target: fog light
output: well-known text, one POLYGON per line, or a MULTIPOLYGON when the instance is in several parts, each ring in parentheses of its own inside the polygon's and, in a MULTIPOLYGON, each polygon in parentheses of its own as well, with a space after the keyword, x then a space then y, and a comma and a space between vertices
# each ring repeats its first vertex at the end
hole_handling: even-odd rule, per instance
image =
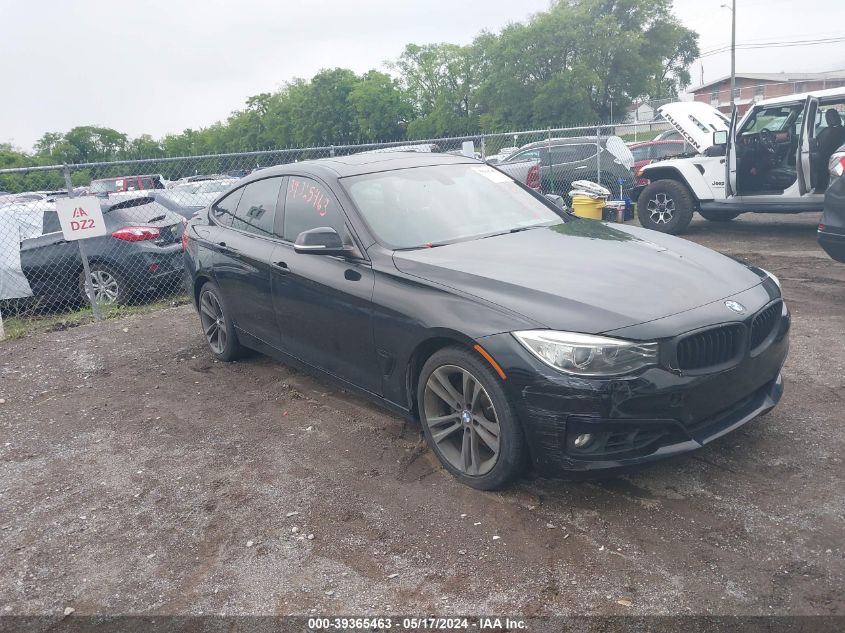
POLYGON ((574 439, 573 444, 574 448, 584 448, 592 442, 593 438, 592 434, 587 433, 579 435, 574 439))

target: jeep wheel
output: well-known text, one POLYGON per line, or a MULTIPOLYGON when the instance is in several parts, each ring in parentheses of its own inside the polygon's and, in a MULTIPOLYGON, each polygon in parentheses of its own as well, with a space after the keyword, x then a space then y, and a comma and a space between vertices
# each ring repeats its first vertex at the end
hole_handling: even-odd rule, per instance
POLYGON ((659 180, 648 184, 638 198, 637 213, 641 225, 646 228, 670 234, 678 234, 683 232, 688 226, 692 219, 694 212, 694 203, 692 195, 684 185, 674 180, 659 180))
POLYGON ((740 212, 724 211, 717 210, 715 211, 707 211, 699 210, 699 214, 706 220, 716 222, 725 222, 733 220, 741 214, 740 212))

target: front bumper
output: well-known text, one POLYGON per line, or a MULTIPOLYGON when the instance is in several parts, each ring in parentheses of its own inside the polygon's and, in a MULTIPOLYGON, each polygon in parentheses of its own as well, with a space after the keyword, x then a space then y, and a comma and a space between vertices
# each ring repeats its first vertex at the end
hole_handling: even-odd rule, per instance
POLYGON ((610 378, 587 378, 564 374, 545 365, 526 350, 508 333, 483 338, 480 343, 501 365, 507 377, 503 384, 521 422, 535 469, 545 475, 588 475, 630 468, 700 448, 772 409, 784 393, 781 369, 788 351, 789 312, 783 303, 782 313, 765 348, 749 351, 733 366, 714 371, 681 373, 664 367, 651 367, 635 375, 610 378), (591 435, 591 441, 584 447, 575 446, 575 437, 591 435))

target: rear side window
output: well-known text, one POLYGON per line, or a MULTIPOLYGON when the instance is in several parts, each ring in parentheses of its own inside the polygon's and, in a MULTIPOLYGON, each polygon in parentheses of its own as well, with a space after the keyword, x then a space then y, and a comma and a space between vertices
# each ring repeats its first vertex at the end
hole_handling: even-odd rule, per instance
POLYGON ((239 202, 244 192, 244 187, 236 190, 212 206, 211 213, 216 223, 225 226, 231 226, 239 202))
POLYGON ((514 154, 506 158, 504 162, 517 162, 521 161, 532 160, 539 161, 541 158, 541 151, 539 148, 535 148, 514 154))
POLYGON ((243 187, 243 193, 238 203, 236 212, 231 227, 264 236, 273 236, 276 206, 279 195, 282 178, 275 177, 255 181, 243 187))
POLYGON ((286 195, 284 222, 284 239, 294 241, 301 232, 320 227, 332 227, 344 238, 346 232, 344 218, 342 212, 338 207, 336 201, 322 185, 311 179, 292 175, 288 180, 286 195))
POLYGON ((550 150, 550 164, 558 164, 575 162, 587 159, 596 155, 596 147, 592 145, 576 144, 578 145, 571 145, 553 146, 550 150))
POLYGON ((47 234, 61 231, 61 228, 56 211, 48 210, 50 211, 44 211, 43 218, 43 225, 42 234, 47 234))

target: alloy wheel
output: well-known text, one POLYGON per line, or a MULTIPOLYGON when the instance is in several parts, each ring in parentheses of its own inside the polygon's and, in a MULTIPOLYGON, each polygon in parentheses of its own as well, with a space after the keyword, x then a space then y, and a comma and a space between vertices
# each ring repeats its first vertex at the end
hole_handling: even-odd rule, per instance
POLYGON ((106 304, 114 304, 117 300, 120 289, 117 279, 110 273, 104 270, 93 270, 90 274, 92 288, 96 302, 106 304))
POLYGON ((441 455, 453 467, 470 476, 480 476, 486 474, 496 465, 500 452, 500 425, 490 396, 475 376, 465 369, 454 365, 442 365, 432 372, 425 385, 423 406, 424 418, 434 444, 441 455))
POLYGON ((226 346, 227 336, 225 325, 225 319, 222 308, 216 296, 211 292, 204 292, 200 299, 200 317, 203 330, 210 348, 216 354, 222 354, 226 346))
POLYGON ((647 209, 650 219, 656 224, 668 224, 673 219, 675 211, 675 201, 664 193, 657 193, 653 199, 648 201, 647 205, 647 209))

